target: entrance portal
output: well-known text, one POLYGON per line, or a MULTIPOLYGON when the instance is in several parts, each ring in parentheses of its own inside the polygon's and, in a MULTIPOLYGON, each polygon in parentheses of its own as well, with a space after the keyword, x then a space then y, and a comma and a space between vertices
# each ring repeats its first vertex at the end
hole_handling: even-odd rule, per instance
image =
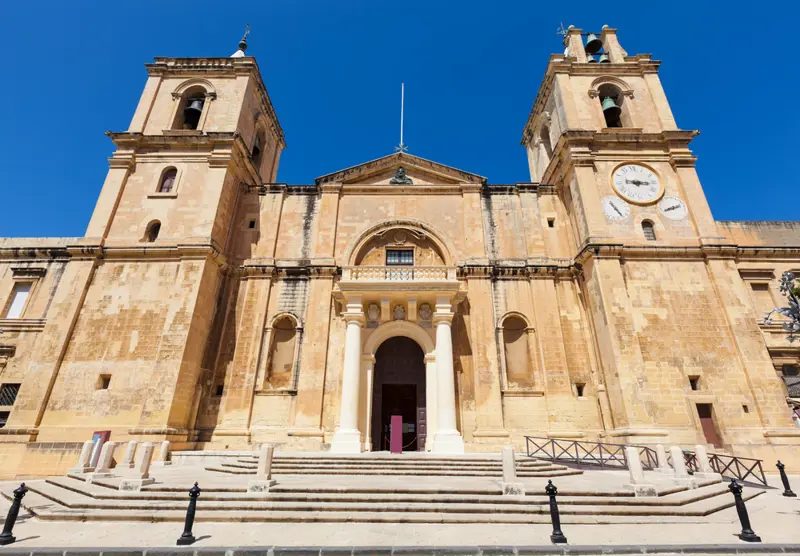
POLYGON ((389 450, 390 425, 391 415, 401 415, 403 424, 403 451, 424 451, 427 431, 426 414, 425 364, 423 351, 416 342, 408 338, 397 336, 382 342, 375 355, 372 397, 371 436, 373 451, 389 450))

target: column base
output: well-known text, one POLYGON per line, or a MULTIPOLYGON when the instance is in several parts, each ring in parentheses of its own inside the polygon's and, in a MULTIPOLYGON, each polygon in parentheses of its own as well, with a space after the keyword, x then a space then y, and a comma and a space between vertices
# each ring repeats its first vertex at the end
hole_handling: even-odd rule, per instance
POLYGON ((271 487, 277 484, 277 481, 273 479, 258 479, 256 480, 252 480, 248 482, 248 486, 247 488, 249 493, 268 493, 271 487))
POLYGON ((357 430, 337 430, 331 442, 330 453, 361 453, 362 449, 361 440, 361 433, 357 430))
POLYGON ((143 486, 149 485, 155 483, 155 480, 152 478, 141 478, 139 479, 125 479, 120 482, 119 489, 121 491, 140 491, 143 486))
POLYGON ((433 453, 452 454, 464 454, 465 451, 463 439, 458 431, 454 431, 450 432, 439 432, 435 433, 432 450, 433 453))

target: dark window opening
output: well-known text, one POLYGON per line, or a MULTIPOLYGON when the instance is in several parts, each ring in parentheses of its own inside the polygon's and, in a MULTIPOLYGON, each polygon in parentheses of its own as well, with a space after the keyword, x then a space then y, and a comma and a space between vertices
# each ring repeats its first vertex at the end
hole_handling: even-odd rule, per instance
POLYGON ((689 382, 691 390, 696 391, 699 389, 699 377, 689 377, 689 382))
POLYGON ((800 376, 800 366, 792 364, 783 364, 782 367, 782 372, 783 376, 800 376))
POLYGON ((261 170, 260 169, 263 150, 264 139, 261 133, 256 135, 253 144, 252 151, 251 155, 253 163, 257 171, 261 170))
POLYGON ((641 224, 644 236, 648 241, 656 241, 656 236, 654 228, 654 224, 649 220, 645 220, 641 224))
POLYGON ((414 262, 414 253, 413 249, 386 249, 386 262, 387 266, 413 266, 414 262))
POLYGON ((111 375, 100 375, 98 383, 97 389, 101 390, 105 390, 109 389, 111 377, 111 375))
POLYGON ((0 428, 4 428, 6 424, 10 415, 10 412, 0 412, 0 428))
POLYGON ((576 392, 578 397, 583 397, 585 388, 585 384, 581 383, 577 383, 575 384, 576 392))
POLYGON ((216 386, 215 395, 215 396, 220 397, 223 395, 224 391, 224 384, 219 384, 216 386))
POLYGON ((0 388, 0 406, 10 406, 14 404, 21 385, 19 384, 3 384, 0 388))
POLYGON ((748 405, 744 404, 745 405, 742 405, 743 412, 747 414, 748 412, 749 414, 749 409, 748 405))
POLYGON ((253 219, 251 219, 248 224, 248 228, 251 229, 255 229, 256 225, 256 221, 253 219))
POLYGON ((548 218, 547 221, 548 227, 550 228, 554 228, 555 218, 548 218))
POLYGON ((186 106, 183 110, 183 124, 182 128, 188 130, 196 130, 199 124, 200 117, 204 106, 205 99, 201 97, 194 97, 192 98, 187 98, 186 106))
POLYGON ((154 221, 149 225, 145 234, 145 242, 154 242, 157 238, 159 234, 161 225, 159 221, 154 221))
POLYGON ((159 185, 158 192, 163 193, 167 193, 171 192, 174 186, 177 174, 177 170, 174 168, 169 168, 162 176, 161 181, 159 185))

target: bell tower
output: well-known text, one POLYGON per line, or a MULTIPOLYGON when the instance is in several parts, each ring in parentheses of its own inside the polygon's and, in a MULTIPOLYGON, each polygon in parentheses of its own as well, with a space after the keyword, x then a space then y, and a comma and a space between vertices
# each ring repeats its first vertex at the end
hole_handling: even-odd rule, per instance
POLYGON ((148 79, 127 132, 107 132, 118 149, 109 160, 110 167, 85 237, 101 240, 101 244, 116 243, 135 244, 148 243, 210 241, 219 249, 225 249, 241 186, 273 182, 276 178, 280 154, 285 145, 284 136, 255 59, 245 54, 247 44, 244 36, 235 54, 226 58, 157 58, 147 66, 148 79))
POLYGON ((600 33, 587 33, 571 26, 564 33, 565 54, 552 56, 523 133, 522 144, 526 147, 532 181, 556 185, 571 217, 577 249, 606 240, 653 245, 676 242, 687 245, 720 243, 715 224, 695 170, 695 159, 688 145, 698 132, 678 128, 658 76, 659 63, 648 54, 628 55, 618 40, 617 31, 605 25, 600 33))

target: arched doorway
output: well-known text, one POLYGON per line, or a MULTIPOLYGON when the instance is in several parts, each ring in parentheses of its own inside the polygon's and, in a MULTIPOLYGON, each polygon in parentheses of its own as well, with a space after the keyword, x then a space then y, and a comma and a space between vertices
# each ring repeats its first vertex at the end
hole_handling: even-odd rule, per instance
POLYGON ((373 451, 389 450, 389 426, 392 415, 401 415, 403 424, 403 451, 421 451, 425 449, 427 428, 425 364, 425 355, 421 347, 412 339, 401 336, 395 336, 383 342, 375 354, 375 362, 372 393, 372 406, 371 439, 373 451))

